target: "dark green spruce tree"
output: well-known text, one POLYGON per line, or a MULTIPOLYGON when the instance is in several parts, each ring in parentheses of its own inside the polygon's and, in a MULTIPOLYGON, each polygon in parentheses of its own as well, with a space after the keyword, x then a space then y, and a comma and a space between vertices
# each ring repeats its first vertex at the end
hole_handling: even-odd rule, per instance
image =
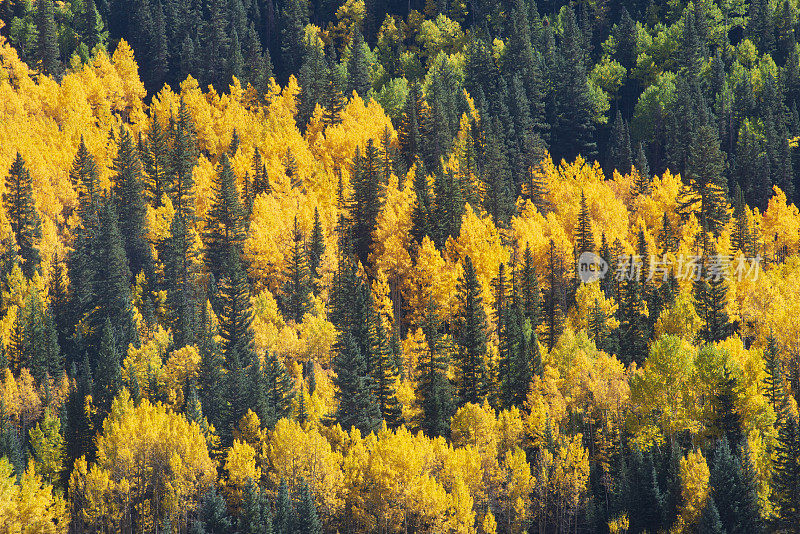
POLYGON ((485 360, 487 349, 487 321, 483 305, 482 290, 470 256, 466 256, 464 260, 464 273, 458 284, 458 293, 460 309, 458 314, 455 339, 458 347, 456 359, 457 379, 457 389, 459 404, 472 403, 481 404, 487 395, 489 387, 489 378, 485 360))
POLYGON ((245 225, 245 215, 240 201, 235 177, 227 154, 223 153, 221 157, 218 171, 213 186, 213 192, 214 196, 206 220, 206 227, 203 237, 205 248, 205 263, 208 270, 218 280, 230 276, 235 265, 241 262, 246 234, 245 225))
POLYGON ((112 195, 119 220, 119 229, 124 241, 124 246, 131 272, 135 275, 142 272, 150 279, 154 271, 153 259, 150 245, 147 240, 146 207, 144 192, 144 179, 141 159, 133 138, 127 128, 121 127, 117 139, 117 154, 112 161, 112 195))
POLYGON ((297 216, 295 217, 292 238, 292 242, 284 275, 285 280, 282 292, 282 300, 286 318, 298 324, 303 321, 303 316, 311 310, 311 299, 312 285, 305 239, 298 226, 297 216))
POLYGON ((38 246, 38 241, 41 237, 41 221, 35 206, 31 176, 21 155, 18 151, 5 181, 5 191, 3 195, 3 205, 18 248, 18 253, 22 260, 22 271, 28 278, 40 268, 41 258, 38 246))
POLYGON ((364 358, 352 334, 346 333, 338 343, 337 351, 333 363, 336 374, 334 381, 338 406, 334 416, 335 421, 341 424, 342 428, 348 430, 353 427, 357 428, 365 435, 379 429, 382 420, 380 407, 374 394, 372 379, 369 375, 364 358))

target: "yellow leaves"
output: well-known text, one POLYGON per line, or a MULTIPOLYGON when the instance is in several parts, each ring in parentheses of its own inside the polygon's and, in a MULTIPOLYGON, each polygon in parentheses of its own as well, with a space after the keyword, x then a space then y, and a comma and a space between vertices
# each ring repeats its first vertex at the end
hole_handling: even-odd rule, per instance
POLYGON ((197 348, 193 345, 187 345, 177 350, 171 352, 163 368, 163 379, 171 400, 182 405, 183 397, 183 386, 187 381, 196 377, 198 372, 201 358, 197 348))
POLYGON ((683 503, 681 507, 678 526, 685 528, 689 528, 698 522, 706 504, 709 491, 709 468, 705 458, 700 450, 688 452, 686 457, 680 459, 681 494, 683 503))
MULTIPOLYGON (((348 498, 355 503, 354 515, 366 531, 373 531, 382 526, 389 526, 392 532, 402 532, 405 525, 426 531, 438 531, 443 528, 453 501, 442 486, 433 476, 434 449, 431 442, 421 434, 413 435, 403 427, 394 432, 383 429, 377 437, 372 434, 362 441, 358 440, 348 449, 344 464, 350 492, 348 498)), ((458 499, 463 515, 467 500, 462 487, 458 499)))
POLYGON ((499 232, 494 223, 489 216, 479 216, 470 205, 467 205, 462 218, 461 232, 457 239, 448 238, 446 245, 448 258, 452 261, 463 261, 466 256, 470 256, 483 289, 484 295, 484 305, 489 306, 493 301, 490 282, 497 277, 499 265, 508 263, 510 256, 509 251, 502 246, 499 232))
POLYGON ((56 416, 51 415, 49 410, 45 410, 44 419, 29 431, 31 449, 36 460, 35 468, 37 473, 42 476, 50 483, 57 479, 61 472, 63 465, 65 451, 63 438, 60 433, 61 425, 60 419, 56 416))
POLYGON ((797 251, 800 237, 800 212, 794 204, 789 204, 785 193, 774 185, 774 195, 770 200, 761 220, 760 230, 765 249, 763 252, 764 256, 776 253, 780 247, 787 246, 790 251, 797 251))
POLYGON ((186 507, 213 483, 216 477, 216 468, 208 453, 205 437, 197 424, 188 422, 183 416, 169 410, 161 404, 152 404, 146 399, 142 399, 138 406, 133 403, 127 391, 123 391, 113 402, 111 412, 104 422, 102 434, 97 438, 97 474, 110 481, 94 488, 88 485, 91 471, 83 474, 76 470, 70 484, 70 493, 87 494, 82 498, 93 499, 100 506, 113 509, 122 501, 139 505, 149 498, 153 498, 152 519, 156 521, 166 518, 176 522, 186 507), (113 483, 117 487, 110 495, 106 489, 113 483))
POLYGON ((672 306, 662 311, 655 324, 654 333, 655 337, 659 338, 664 335, 670 335, 679 337, 687 341, 693 341, 697 333, 701 327, 701 320, 697 314, 691 298, 685 291, 681 291, 676 297, 675 301, 672 306))
POLYGON ((581 284, 576 291, 575 298, 576 302, 574 307, 570 308, 568 316, 570 325, 573 330, 587 329, 590 315, 598 306, 607 319, 606 324, 607 331, 611 331, 619 327, 619 322, 615 316, 617 305, 612 296, 607 298, 600 288, 599 280, 588 284, 581 284))
POLYGON ((451 506, 452 510, 451 514, 447 523, 447 528, 452 532, 462 534, 472 534, 476 532, 475 526, 475 512, 473 509, 473 500, 465 483, 460 478, 455 481, 451 495, 452 502, 451 506))
POLYGON ((630 379, 631 397, 633 409, 629 421, 634 432, 649 446, 650 439, 661 440, 665 436, 684 430, 697 432, 698 424, 695 418, 697 401, 695 392, 691 381, 695 373, 694 348, 676 336, 663 336, 652 344, 649 355, 643 368, 637 371, 630 379))
POLYGON ((280 419, 267 439, 262 445, 265 461, 264 470, 275 488, 284 479, 291 489, 295 488, 302 477, 314 491, 318 507, 332 513, 342 505, 341 496, 343 477, 341 469, 342 456, 333 450, 327 440, 314 428, 304 429, 295 421, 288 419, 280 419))
POLYGON ((377 271, 396 284, 398 280, 406 276, 411 268, 412 261, 409 253, 411 225, 411 214, 413 210, 415 199, 413 188, 405 187, 401 191, 398 187, 398 178, 392 174, 386 191, 383 207, 377 219, 376 226, 373 236, 375 246, 370 256, 377 271))
POLYGON ((456 290, 461 270, 460 264, 454 264, 447 261, 443 258, 429 237, 425 235, 417 253, 417 259, 407 283, 403 290, 403 294, 408 301, 414 317, 418 323, 431 300, 438 308, 438 314, 442 320, 448 321, 454 318, 458 310, 458 295, 456 290))
POLYGON ((27 532, 41 534, 48 534, 67 533, 68 519, 65 512, 65 504, 62 498, 53 493, 52 486, 43 484, 39 476, 35 475, 31 466, 22 474, 17 485, 10 463, 4 456, 0 460, 0 532, 9 533, 27 532))
POLYGON ((261 475, 261 470, 256 464, 256 450, 249 444, 236 439, 226 455, 225 468, 228 476, 225 482, 226 488, 229 494, 228 496, 229 504, 236 510, 241 502, 244 489, 250 481, 259 482, 261 475))

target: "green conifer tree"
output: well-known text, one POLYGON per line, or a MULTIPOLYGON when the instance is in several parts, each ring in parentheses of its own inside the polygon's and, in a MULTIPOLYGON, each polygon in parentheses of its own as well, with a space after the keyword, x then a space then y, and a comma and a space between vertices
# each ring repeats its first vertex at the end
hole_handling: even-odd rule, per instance
POLYGON ((346 333, 338 343, 337 351, 333 364, 336 375, 334 382, 336 389, 335 396, 338 402, 338 406, 334 418, 344 429, 357 428, 365 435, 373 431, 377 431, 381 423, 381 414, 380 407, 373 392, 372 378, 369 376, 364 358, 352 334, 346 333))
POLYGON ((298 226, 297 216, 295 217, 291 248, 288 254, 288 261, 284 276, 285 280, 282 292, 285 314, 286 318, 298 324, 303 320, 303 316, 311 310, 311 292, 312 288, 305 240, 298 226))
POLYGON ((460 307, 457 323, 456 334, 456 342, 458 346, 457 359, 457 388, 459 404, 464 404, 470 402, 480 404, 485 399, 489 386, 488 373, 485 362, 486 350, 487 322, 483 305, 482 290, 470 256, 466 256, 464 260, 464 273, 458 283, 458 292, 460 307))
POLYGON ((154 270, 152 253, 147 237, 146 210, 142 164, 136 145, 128 129, 124 127, 120 129, 117 143, 118 149, 112 165, 112 193, 116 211, 119 218, 119 229, 123 238, 125 251, 128 258, 130 270, 134 275, 143 272, 150 278, 154 270))
POLYGON ((38 241, 41 237, 41 222, 35 206, 31 176, 21 155, 18 151, 7 176, 3 196, 3 205, 17 245, 22 262, 23 273, 29 278, 38 270, 41 262, 41 258, 38 246, 38 241))
POLYGON ((216 279, 230 277, 234 266, 242 261, 245 237, 245 217, 240 201, 234 174, 227 154, 223 153, 220 159, 220 164, 213 186, 214 196, 206 218, 206 227, 203 235, 205 248, 205 261, 208 271, 214 275, 216 279))

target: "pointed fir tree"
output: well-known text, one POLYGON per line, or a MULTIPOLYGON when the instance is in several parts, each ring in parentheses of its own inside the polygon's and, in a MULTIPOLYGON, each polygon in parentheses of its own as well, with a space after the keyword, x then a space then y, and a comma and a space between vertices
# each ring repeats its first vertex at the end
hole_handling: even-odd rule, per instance
POLYGON ((124 242, 117 224, 117 216, 112 202, 105 200, 100 207, 100 225, 96 248, 96 282, 94 292, 95 298, 94 305, 87 318, 92 333, 90 342, 98 348, 104 323, 108 318, 114 326, 116 334, 116 346, 120 353, 126 353, 129 343, 138 343, 138 332, 135 325, 130 287, 131 274, 124 248, 124 242))
POLYGON ((343 84, 338 67, 333 62, 329 62, 325 75, 324 84, 322 95, 322 102, 324 109, 322 118, 322 122, 326 127, 342 123, 341 113, 344 108, 347 100, 343 94, 343 84))
POLYGON ((218 279, 231 276, 233 267, 242 261, 245 237, 245 217, 240 201, 235 177, 227 154, 223 152, 213 186, 213 192, 214 196, 206 220, 206 227, 203 236, 206 268, 218 279))
POLYGON ((565 270, 563 256, 556 248, 552 238, 549 244, 547 260, 546 285, 542 301, 542 321, 544 325, 543 340, 548 350, 552 350, 564 330, 565 270))
POLYGON ((296 515, 294 506, 291 499, 286 481, 282 478, 278 491, 274 521, 273 525, 275 534, 290 534, 294 532, 296 521, 296 515))
POLYGON ((39 269, 41 258, 38 242, 41 237, 41 221, 35 206, 31 176, 21 155, 17 152, 16 157, 11 166, 5 183, 5 191, 3 195, 3 205, 6 211, 6 215, 18 247, 18 253, 22 260, 23 273, 29 278, 39 269))
POLYGON ((117 155, 113 158, 112 169, 112 195, 119 220, 119 229, 123 238, 125 251, 128 258, 129 268, 134 275, 143 272, 150 278, 154 270, 151 248, 146 236, 148 232, 146 221, 146 207, 144 193, 143 171, 140 156, 133 139, 127 128, 122 127, 119 132, 117 144, 117 155))
POLYGON ((730 449, 727 438, 723 438, 718 442, 714 452, 709 481, 710 487, 710 494, 717 506, 724 531, 730 533, 758 533, 763 531, 763 526, 760 518, 758 496, 755 475, 749 459, 749 453, 746 447, 742 448, 740 453, 735 453, 730 449))
POLYGON ((255 146, 251 168, 253 175, 252 195, 254 198, 263 193, 269 193, 271 189, 265 164, 263 162, 259 149, 255 146))
POLYGON ((365 309, 363 314, 366 318, 367 329, 366 333, 366 355, 367 371, 371 378, 374 385, 374 395, 379 405, 382 418, 390 428, 397 428, 402 422, 402 407, 397 398, 395 388, 396 376, 387 334, 383 324, 383 320, 374 303, 371 291, 364 286, 367 293, 366 297, 363 301, 365 309))
POLYGON ((99 349, 96 358, 94 375, 96 388, 97 426, 101 425, 102 421, 111 410, 112 401, 122 386, 121 359, 116 342, 114 329, 110 321, 107 317, 101 333, 99 349))
POLYGON ((422 324, 422 330, 425 336, 426 348, 418 357, 418 370, 420 378, 418 382, 417 393, 422 409, 417 424, 428 437, 449 436, 450 426, 450 420, 456 409, 454 401, 455 390, 447 375, 449 364, 449 353, 451 348, 442 330, 442 327, 434 301, 429 301, 422 324))
POLYGON ((794 403, 788 402, 783 409, 778 422, 778 432, 772 484, 772 499, 777 509, 777 524, 789 531, 800 523, 800 493, 798 489, 800 485, 800 432, 797 415, 794 409, 794 403))
POLYGON ((373 393, 372 379, 368 374, 366 365, 362 354, 351 334, 346 333, 338 343, 337 351, 333 364, 336 375, 334 382, 336 389, 335 396, 338 402, 338 406, 334 416, 335 421, 341 425, 343 429, 348 430, 353 427, 358 428, 364 436, 373 431, 377 431, 381 423, 381 414, 380 407, 373 393))
POLYGON ((457 357, 457 391, 460 405, 471 402, 480 405, 485 398, 488 391, 488 374, 485 361, 487 347, 486 343, 487 329, 487 322, 483 306, 482 291, 477 275, 470 256, 466 256, 464 260, 464 273, 458 283, 459 313, 457 318, 456 337, 456 342, 458 346, 457 357))
POLYGON ((623 119, 620 111, 618 108, 615 120, 612 125, 610 135, 609 162, 606 175, 611 176, 615 170, 624 175, 630 172, 633 161, 633 157, 629 131, 627 123, 623 119))
POLYGON ((215 338, 217 334, 211 322, 208 306, 203 306, 197 343, 198 350, 200 357, 200 363, 198 373, 198 383, 200 387, 200 398, 202 407, 210 422, 217 428, 223 429, 225 410, 225 387, 223 367, 225 361, 220 348, 215 338))
POLYGON ((239 263, 235 261, 230 276, 220 281, 219 310, 220 333, 223 340, 224 353, 227 360, 235 351, 242 360, 243 367, 249 365, 256 356, 254 350, 254 334, 252 328, 252 311, 250 301, 250 290, 245 271, 239 263))
POLYGON ((362 157, 357 148, 353 163, 354 167, 352 181, 353 192, 350 202, 350 217, 353 222, 351 230, 352 240, 357 254, 363 265, 369 265, 368 258, 373 245, 373 233, 377 224, 377 218, 382 208, 383 196, 383 186, 380 181, 379 162, 378 150, 371 138, 368 142, 362 157))
POLYGON ((42 73, 54 77, 56 81, 60 81, 61 69, 60 56, 58 44, 58 30, 54 15, 55 8, 52 0, 43 0, 36 3, 36 28, 37 32, 36 65, 42 73))
POLYGON ((591 225, 591 215, 589 211, 587 202, 584 194, 582 191, 581 196, 580 208, 577 225, 575 233, 576 245, 576 251, 578 256, 584 252, 595 252, 595 245, 591 225))
POLYGON ((702 125, 693 136, 689 148, 686 167, 686 178, 687 184, 682 188, 679 209, 685 216, 696 209, 699 213, 699 217, 702 227, 716 235, 727 221, 727 185, 724 175, 725 155, 720 149, 717 133, 710 126, 702 125))
POLYGON ((723 534, 726 532, 723 528, 719 512, 714 501, 713 497, 709 495, 703 508, 698 525, 698 531, 707 534, 723 534))
POLYGON ((197 516, 190 524, 189 529, 189 534, 214 534, 231 532, 233 528, 233 523, 228 513, 227 505, 225 499, 217 492, 216 485, 212 485, 210 489, 201 497, 197 516))
POLYGON ((776 414, 779 413, 785 398, 783 382, 783 373, 782 364, 783 360, 777 340, 771 332, 767 339, 767 343, 764 352, 765 373, 764 382, 764 393, 772 406, 776 414))
POLYGON ((365 44, 363 36, 360 30, 356 26, 350 45, 350 55, 347 65, 347 88, 350 95, 354 90, 360 97, 364 98, 371 87, 370 73, 369 64, 364 50, 365 44))
POLYGON ((264 391, 268 408, 268 412, 262 421, 269 427, 273 426, 278 420, 289 416, 292 409, 292 403, 295 393, 292 379, 285 367, 276 354, 270 351, 264 356, 263 377, 264 391))
POLYGON ((287 255, 288 260, 284 275, 285 282, 282 289, 283 303, 286 318, 293 321, 299 325, 302 321, 305 314, 311 311, 311 292, 312 288, 305 239, 298 226, 297 216, 295 218, 290 251, 287 255))
POLYGON ((273 528, 270 502, 266 491, 261 490, 256 482, 250 480, 245 487, 241 510, 237 522, 237 529, 239 534, 273 534, 273 528))
POLYGON ((315 280, 319 275, 318 269, 320 265, 322 257, 325 253, 325 242, 323 230, 318 210, 315 206, 314 215, 314 221, 310 241, 308 256, 310 275, 315 280))
POLYGON ((293 531, 298 534, 322 534, 322 524, 318 515, 315 501, 310 488, 306 481, 301 477, 299 484, 299 494, 297 499, 296 514, 296 519, 293 531))
POLYGON ((142 157, 146 179, 145 184, 145 190, 146 200, 155 208, 161 206, 164 194, 172 191, 173 187, 172 181, 169 175, 170 163, 170 149, 168 141, 168 134, 161 124, 157 112, 154 108, 151 113, 146 140, 142 157))

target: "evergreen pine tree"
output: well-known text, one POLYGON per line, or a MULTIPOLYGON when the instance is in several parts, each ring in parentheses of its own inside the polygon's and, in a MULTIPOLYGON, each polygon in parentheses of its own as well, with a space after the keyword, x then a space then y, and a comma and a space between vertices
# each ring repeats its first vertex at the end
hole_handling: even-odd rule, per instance
POLYGON ((347 332, 340 341, 333 364, 336 375, 334 382, 338 406, 334 418, 344 429, 348 430, 352 427, 356 427, 365 435, 372 431, 377 431, 381 423, 381 414, 380 407, 373 393, 372 379, 368 374, 364 358, 352 335, 347 332))
POLYGON ((298 72, 301 61, 304 56, 304 46, 305 26, 309 23, 308 4, 303 0, 286 0, 283 4, 280 14, 280 39, 281 65, 286 76, 298 72))
POLYGON ((58 45, 58 30, 54 16, 54 4, 52 0, 44 0, 36 3, 37 14, 36 17, 37 42, 36 55, 36 63, 41 73, 54 77, 58 82, 60 79, 61 72, 60 55, 58 45))
POLYGON ((783 373, 782 366, 782 359, 778 343, 774 335, 771 332, 767 340, 767 344, 764 350, 764 361, 766 374, 764 380, 764 393, 772 406, 774 411, 778 413, 784 401, 783 373))
POLYGON ((422 409, 418 423, 419 427, 430 437, 449 435, 450 425, 450 420, 455 411, 454 397, 455 391, 447 375, 450 348, 441 329, 441 322, 437 315, 436 305, 433 301, 429 301, 422 323, 422 330, 425 336, 427 349, 418 356, 419 378, 417 393, 422 409))
POLYGON ((800 523, 800 474, 800 432, 798 425, 797 414, 790 408, 791 404, 787 403, 786 407, 781 414, 778 426, 776 453, 772 483, 773 493, 773 500, 777 509, 778 524, 789 531, 800 523))
POLYGON ((293 389, 293 382, 284 365, 274 352, 269 352, 264 356, 263 377, 264 390, 266 398, 266 404, 268 412, 262 420, 269 427, 273 426, 278 419, 288 417, 292 409, 292 401, 295 393, 293 389))
POLYGON ((299 483, 299 492, 296 509, 296 520, 293 531, 299 534, 322 534, 322 525, 316 509, 316 505, 309 486, 302 477, 299 483))
POLYGON ((693 136, 690 144, 686 168, 686 175, 687 185, 683 187, 679 208, 682 213, 686 214, 695 209, 699 210, 699 216, 702 227, 717 234, 727 221, 727 185, 723 174, 725 158, 725 154, 721 152, 717 133, 709 126, 703 124, 693 136))
POLYGON ((231 276, 233 268, 242 261, 245 237, 245 217, 239 198, 235 177, 227 154, 223 153, 220 159, 220 165, 213 185, 214 197, 206 219, 206 228, 204 233, 205 261, 208 271, 218 279, 231 276))
POLYGON ((350 95, 354 90, 360 97, 364 98, 371 87, 369 64, 364 50, 365 42, 360 30, 356 26, 350 45, 350 55, 347 65, 347 89, 350 95))
POLYGON ((720 516, 713 497, 709 495, 699 520, 698 527, 698 532, 701 532, 705 534, 723 534, 726 532, 723 528, 720 516))
POLYGON ((144 193, 143 173, 141 160, 133 139, 128 129, 123 127, 119 132, 117 145, 118 149, 112 165, 112 192, 116 210, 119 220, 119 229, 124 241, 124 247, 129 263, 129 268, 134 275, 144 271, 146 276, 151 277, 154 270, 153 261, 150 245, 147 240, 146 207, 144 193))
POLYGON ((145 185, 145 193, 147 201, 155 208, 161 206, 164 194, 171 191, 173 187, 169 173, 170 164, 168 135, 159 121, 157 110, 153 109, 151 113, 147 137, 142 156, 146 178, 145 185))
POLYGON ((119 352, 125 354, 130 343, 138 342, 138 335, 133 316, 133 305, 130 290, 131 275, 124 249, 123 239, 118 226, 116 213, 112 203, 107 200, 102 203, 100 210, 100 226, 96 247, 96 281, 93 293, 96 297, 94 304, 94 308, 90 310, 87 318, 92 334, 91 342, 98 348, 104 322, 109 319, 115 330, 116 345, 119 352))
POLYGON ((249 285, 243 267, 235 261, 230 276, 225 278, 220 282, 219 311, 220 333, 224 343, 224 353, 227 360, 235 351, 242 362, 244 368, 255 359, 254 344, 254 334, 251 327, 252 319, 249 285))
POLYGON ((266 492, 260 489, 257 483, 251 480, 245 487, 241 510, 237 522, 237 530, 239 534, 273 534, 272 517, 270 507, 270 503, 266 492))
POLYGON ((548 350, 552 350, 564 329, 565 287, 565 268, 562 254, 556 249, 554 241, 551 239, 549 244, 547 261, 548 259, 546 278, 547 282, 543 297, 542 315, 544 326, 544 342, 548 350))
POLYGON ((525 319, 531 323, 531 326, 535 331, 541 322, 541 295, 538 282, 538 275, 533 260, 533 256, 529 243, 526 243, 526 248, 523 254, 523 260, 519 279, 521 300, 525 315, 525 319))
POLYGON ((97 426, 101 425, 104 418, 111 410, 112 401, 122 386, 121 359, 116 342, 114 330, 110 320, 106 318, 101 334, 99 348, 96 358, 94 375, 96 388, 97 426))
POLYGON ((353 193, 350 203, 350 217, 353 222, 351 230, 352 240, 359 259, 365 265, 369 265, 368 257, 373 245, 373 232, 377 224, 377 219, 382 207, 383 186, 380 181, 379 162, 378 150, 372 139, 369 139, 362 158, 357 148, 353 162, 354 168, 352 180, 353 193))
POLYGON ((591 216, 589 212, 588 205, 584 194, 582 191, 581 196, 580 208, 577 225, 575 233, 576 243, 576 252, 578 256, 584 252, 594 252, 595 248, 594 239, 591 226, 591 216))
MULTIPOLYGON (((315 44, 309 44, 308 46, 304 45, 304 52, 302 56, 302 62, 299 71, 291 71, 297 73, 298 82, 301 88, 300 98, 297 115, 297 123, 300 128, 304 127, 312 116, 317 104, 323 101, 326 88, 327 76, 330 70, 322 47, 315 44)), ((290 0, 291 3, 298 0, 290 0)))
POLYGON ((746 446, 738 455, 732 452, 729 446, 727 438, 723 437, 716 446, 710 471, 710 495, 717 507, 724 531, 728 533, 762 533, 763 527, 760 520, 758 497, 755 477, 746 446))
POLYGON ((606 174, 610 177, 615 169, 622 175, 630 173, 634 158, 632 151, 629 131, 627 123, 623 119, 620 111, 618 108, 615 120, 612 125, 610 135, 609 162, 606 174))
POLYGON ((190 534, 219 534, 231 532, 233 528, 233 523, 228 513, 227 506, 224 498, 217 492, 216 485, 212 485, 211 488, 201 497, 197 518, 191 522, 189 530, 190 534))
POLYGON ((18 151, 7 176, 3 196, 3 205, 17 245, 19 249, 19 255, 23 260, 22 265, 23 273, 30 278, 39 268, 41 258, 38 246, 38 241, 41 237, 41 222, 34 201, 31 176, 21 155, 18 151))
POLYGON ((345 98, 342 92, 342 82, 338 68, 335 64, 329 64, 325 75, 323 95, 323 103, 325 110, 322 117, 322 122, 327 126, 335 125, 341 123, 341 113, 346 103, 345 98))
POLYGON ((481 404, 488 391, 488 375, 485 362, 487 348, 486 344, 487 326, 485 312, 483 307, 482 290, 470 256, 466 256, 464 260, 464 276, 459 280, 458 291, 460 307, 457 323, 456 334, 456 342, 458 346, 457 357, 457 388, 459 404, 464 404, 469 402, 481 404))
POLYGON ((262 160, 262 157, 258 148, 255 146, 252 164, 253 180, 252 195, 254 198, 263 193, 269 193, 271 189, 265 165, 262 160))
POLYGON ((286 481, 282 478, 278 491, 275 516, 273 525, 275 534, 293 534, 296 522, 296 513, 291 499, 286 481))
POLYGON ((570 161, 580 154, 587 160, 593 159, 598 151, 594 137, 594 113, 585 65, 585 55, 582 47, 583 37, 577 23, 573 9, 568 6, 565 10, 562 18, 563 34, 560 45, 554 56, 554 62, 551 67, 551 77, 553 81, 552 102, 550 108, 553 115, 551 122, 553 126, 552 132, 551 145, 556 161, 564 158, 570 161))
POLYGON ((376 308, 371 291, 364 285, 365 297, 362 301, 365 309, 362 314, 366 319, 367 330, 365 333, 368 340, 362 340, 362 344, 366 345, 365 358, 368 373, 372 379, 374 387, 374 395, 380 408, 381 416, 390 428, 395 428, 402 423, 402 408, 396 396, 395 387, 396 378, 395 373, 395 367, 389 345, 389 340, 380 314, 376 308))
POLYGON ((291 248, 288 254, 288 260, 286 269, 284 273, 285 282, 282 290, 285 315, 288 319, 298 324, 303 320, 303 316, 311 310, 311 280, 308 263, 308 257, 305 240, 298 226, 297 216, 295 217, 291 248))
POLYGON ((310 244, 308 254, 309 267, 311 276, 314 279, 319 276, 318 270, 322 257, 325 252, 325 243, 323 230, 318 210, 315 206, 314 217, 314 221, 310 240, 310 244))
POLYGON ((197 344, 200 357, 200 364, 198 372, 198 381, 200 388, 200 398, 202 407, 210 422, 217 428, 222 429, 224 424, 225 404, 225 388, 223 368, 224 358, 215 338, 216 332, 211 323, 211 319, 209 315, 208 306, 204 306, 201 318, 197 344))

